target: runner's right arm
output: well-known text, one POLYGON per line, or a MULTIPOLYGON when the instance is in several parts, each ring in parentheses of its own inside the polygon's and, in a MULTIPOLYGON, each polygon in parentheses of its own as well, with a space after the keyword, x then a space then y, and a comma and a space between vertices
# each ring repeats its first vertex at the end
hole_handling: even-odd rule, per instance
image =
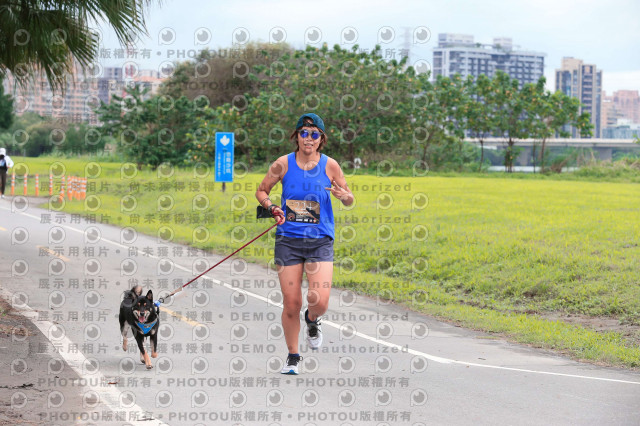
POLYGON ((285 174, 287 169, 287 156, 282 156, 275 161, 270 167, 266 175, 255 194, 256 198, 262 207, 270 211, 280 226, 285 221, 284 214, 281 208, 272 202, 269 197, 271 190, 282 178, 285 174), (273 205, 275 207, 269 207, 273 205))

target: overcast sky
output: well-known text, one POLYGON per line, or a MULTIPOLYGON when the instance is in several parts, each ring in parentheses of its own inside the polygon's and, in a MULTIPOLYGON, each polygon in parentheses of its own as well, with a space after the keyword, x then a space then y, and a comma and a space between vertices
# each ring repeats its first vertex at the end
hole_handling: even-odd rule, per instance
MULTIPOLYGON (((330 47, 337 43, 347 47, 353 46, 346 37, 356 35, 359 47, 372 49, 377 42, 384 48, 399 50, 405 47, 405 32, 408 27, 412 64, 421 59, 432 63, 433 48, 437 46, 437 34, 447 32, 473 35, 476 42, 491 43, 494 37, 509 37, 522 49, 546 53, 545 66, 548 87, 554 87, 554 70, 559 67, 563 56, 572 56, 593 64, 603 70, 604 88, 608 93, 621 89, 640 90, 640 1, 636 0, 429 0, 391 1, 371 0, 364 2, 341 0, 325 0, 317 2, 240 0, 229 2, 164 0, 161 6, 153 6, 147 17, 149 37, 140 38, 137 47, 151 49, 151 58, 134 60, 142 68, 158 68, 163 61, 185 60, 177 53, 188 54, 206 47, 214 49, 230 47, 234 36, 245 29, 251 41, 270 41, 273 37, 284 36, 284 41, 300 49, 315 35, 320 35, 319 43, 326 42, 330 47), (427 27, 432 34, 428 41, 413 38, 414 31, 421 27, 427 27), (196 31, 202 36, 205 45, 196 41, 196 31), (383 43, 381 36, 391 37, 391 42, 383 43), (164 34, 168 44, 163 44, 159 38, 164 34)), ((119 46, 114 34, 106 30, 103 34, 103 46, 115 50, 119 46)), ((126 59, 102 59, 102 65, 121 66, 126 59)))

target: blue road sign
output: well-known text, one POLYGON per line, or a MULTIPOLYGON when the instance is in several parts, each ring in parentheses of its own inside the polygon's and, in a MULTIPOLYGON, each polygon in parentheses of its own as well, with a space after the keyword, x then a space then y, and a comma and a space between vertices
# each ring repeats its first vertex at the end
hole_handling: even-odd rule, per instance
POLYGON ((233 172, 234 150, 234 132, 216 132, 215 169, 215 182, 233 182, 233 172))

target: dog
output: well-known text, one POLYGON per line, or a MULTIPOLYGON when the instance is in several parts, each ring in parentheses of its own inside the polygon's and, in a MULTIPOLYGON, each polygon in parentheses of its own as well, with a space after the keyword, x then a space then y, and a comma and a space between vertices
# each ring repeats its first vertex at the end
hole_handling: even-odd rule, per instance
POLYGON ((159 323, 159 308, 155 306, 153 299, 153 294, 151 290, 147 292, 146 296, 142 296, 142 286, 136 286, 126 292, 120 306, 119 320, 121 333, 123 340, 122 347, 125 352, 128 348, 127 333, 130 328, 140 351, 140 359, 147 369, 153 369, 148 352, 144 349, 144 338, 149 337, 151 344, 151 357, 157 358, 157 346, 159 323))

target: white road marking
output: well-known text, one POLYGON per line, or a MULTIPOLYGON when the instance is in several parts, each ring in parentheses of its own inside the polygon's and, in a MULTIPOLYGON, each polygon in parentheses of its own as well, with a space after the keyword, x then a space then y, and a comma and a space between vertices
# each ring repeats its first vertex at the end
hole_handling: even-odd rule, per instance
MULTIPOLYGON (((632 381, 599 377, 543 371, 492 365, 475 363, 445 358, 432 355, 389 342, 358 332, 354 332, 354 334, 364 339, 392 348, 405 351, 413 355, 420 356, 432 361, 443 364, 456 364, 465 366, 517 372, 564 377, 610 382, 640 385, 640 381, 632 381)), ((256 299, 266 302, 274 306, 283 307, 281 303, 276 303, 265 297, 251 292, 244 289, 238 289, 225 282, 203 275, 208 278, 213 282, 232 290, 241 292, 256 299)), ((128 247, 114 241, 101 237, 103 241, 125 249, 128 247)), ((340 330, 342 325, 329 321, 323 321, 322 323, 340 330)), ((65 225, 58 225, 79 233, 84 233, 84 231, 65 225)), ((175 267, 191 274, 189 269, 174 263, 175 267)), ((21 212, 19 213, 40 221, 40 217, 21 212)), ((147 255, 151 258, 161 259, 153 255, 147 255)))

